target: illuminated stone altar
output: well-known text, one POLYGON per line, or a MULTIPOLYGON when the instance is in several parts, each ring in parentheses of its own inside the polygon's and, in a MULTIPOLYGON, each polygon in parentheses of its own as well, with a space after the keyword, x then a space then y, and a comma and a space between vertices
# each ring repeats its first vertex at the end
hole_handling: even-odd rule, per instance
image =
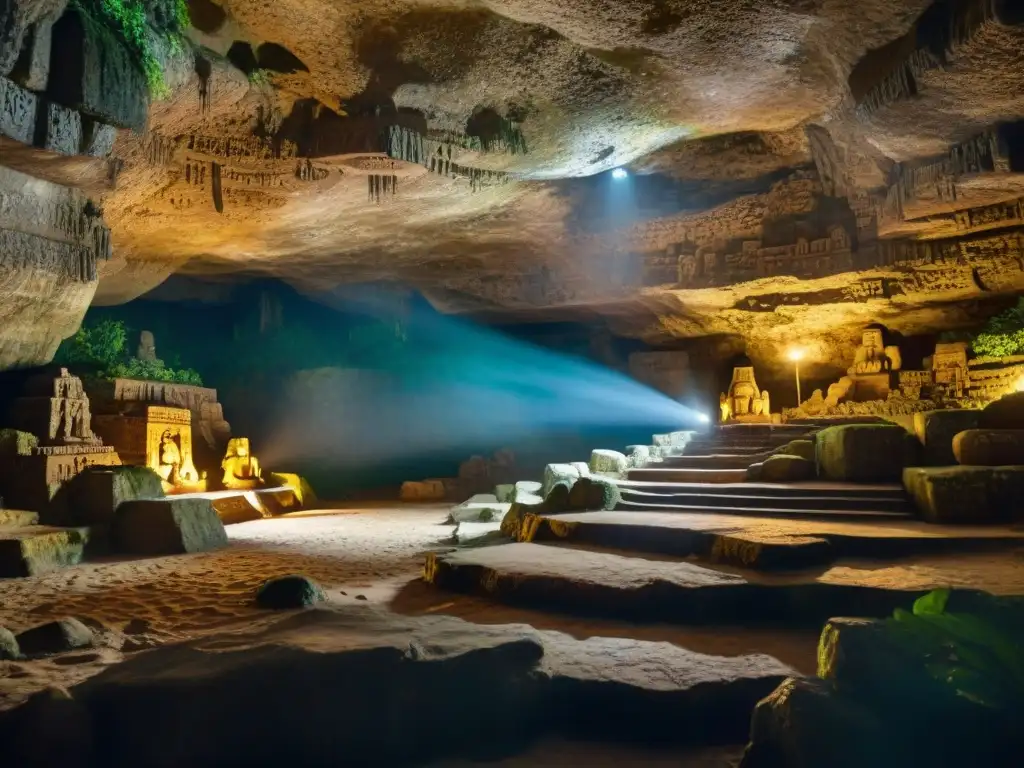
POLYGON ((105 444, 93 431, 90 403, 80 379, 62 368, 57 375, 47 374, 31 378, 25 386, 25 395, 14 401, 8 423, 16 430, 33 438, 21 441, 15 455, 0 462, 0 479, 3 485, 3 494, 10 504, 41 512, 48 506, 64 483, 90 466, 116 466, 122 463, 114 447, 105 444))
POLYGON ((192 427, 192 414, 188 409, 140 404, 136 404, 119 414, 104 414, 96 416, 96 431, 117 448, 125 464, 150 467, 160 476, 167 492, 192 492, 206 489, 205 479, 199 476, 193 461, 192 427))
POLYGON ((262 471, 258 459, 251 454, 249 439, 244 437, 235 437, 229 441, 227 452, 222 463, 223 474, 222 483, 225 488, 236 490, 244 490, 263 486, 262 471))

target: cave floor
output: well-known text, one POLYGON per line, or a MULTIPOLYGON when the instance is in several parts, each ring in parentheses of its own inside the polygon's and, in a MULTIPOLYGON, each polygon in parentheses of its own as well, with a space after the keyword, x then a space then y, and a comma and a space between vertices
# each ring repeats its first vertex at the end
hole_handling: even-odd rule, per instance
MULTIPOLYGON (((431 553, 451 558, 453 526, 445 523, 449 506, 362 501, 228 526, 229 547, 215 552, 158 558, 102 560, 27 578, 0 580, 0 624, 15 632, 55 619, 71 615, 90 623, 101 637, 97 647, 36 660, 0 662, 0 710, 18 704, 32 693, 50 685, 69 686, 90 677, 138 650, 224 633, 257 629, 280 619, 280 613, 257 609, 252 601, 256 590, 267 578, 299 572, 320 582, 333 605, 375 604, 402 615, 451 615, 479 625, 526 624, 542 630, 555 630, 579 639, 605 637, 667 642, 700 653, 729 657, 764 653, 805 674, 814 674, 819 627, 778 624, 749 625, 641 623, 591 615, 572 615, 528 605, 507 605, 495 596, 441 590, 422 581, 423 567, 431 553)), ((886 582, 899 583, 901 571, 915 585, 929 573, 960 586, 974 586, 1008 593, 1024 590, 1024 547, 998 552, 967 553, 886 565, 886 582)), ((734 766, 738 753, 732 748, 683 753, 620 751, 581 743, 556 741, 539 743, 530 751, 496 766, 583 764, 684 765, 698 768, 734 766)), ((730 524, 779 533, 807 534, 807 522, 730 519, 730 524)), ((500 548, 461 550, 469 559, 499 554, 500 548)), ((665 558, 645 554, 652 568, 665 558)), ((470 762, 439 762, 435 766, 475 765, 470 762)), ((929 535, 908 523, 913 535, 929 535)), ((532 544, 507 546, 556 549, 532 544)), ((570 558, 573 548, 557 550, 570 558)))

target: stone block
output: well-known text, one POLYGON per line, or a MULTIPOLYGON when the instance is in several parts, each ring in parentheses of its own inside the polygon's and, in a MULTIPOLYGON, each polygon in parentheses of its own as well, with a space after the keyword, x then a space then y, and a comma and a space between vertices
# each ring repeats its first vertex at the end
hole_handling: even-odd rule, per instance
POLYGON ((34 448, 38 447, 38 438, 31 433, 12 429, 0 429, 0 457, 8 459, 18 456, 30 456, 34 448))
POLYGON ((82 120, 82 138, 80 154, 97 157, 106 157, 111 155, 117 135, 117 130, 114 126, 103 123, 86 116, 82 120))
POLYGON ((446 497, 446 489, 442 479, 431 479, 422 481, 407 481, 402 484, 400 491, 400 497, 402 501, 412 502, 441 501, 446 497))
MULTIPOLYGON (((1024 465, 1024 429, 972 429, 961 432, 953 438, 953 452, 957 462, 962 465, 993 466, 1016 465, 1024 465)), ((1020 502, 1024 505, 1024 499, 1020 502)))
POLYGON ((76 525, 110 524, 114 520, 116 511, 123 502, 144 499, 159 499, 165 496, 159 475, 148 467, 124 466, 91 468, 74 477, 67 485, 68 508, 71 521, 76 525))
POLYGON ((500 484, 495 487, 495 496, 498 502, 503 503, 512 503, 515 492, 515 484, 500 484))
POLYGON ((497 497, 489 494, 477 494, 461 504, 452 507, 449 516, 449 521, 454 523, 465 522, 489 522, 493 520, 501 520, 510 508, 510 503, 498 502, 497 497))
POLYGON ((829 427, 816 434, 816 456, 819 475, 828 480, 860 482, 896 481, 900 479, 903 468, 918 463, 920 456, 920 446, 916 439, 900 426, 877 424, 851 424, 829 427))
POLYGON ((16 636, 17 641, 22 653, 29 656, 54 654, 94 645, 94 636, 90 629, 77 619, 70 617, 47 623, 24 631, 16 636))
POLYGON ((650 447, 645 445, 630 445, 626 449, 630 467, 637 468, 641 468, 651 461, 651 454, 650 447))
POLYGON ((125 501, 118 507, 113 525, 112 540, 115 550, 125 554, 150 555, 167 555, 200 552, 227 546, 227 537, 225 527, 208 499, 169 499, 125 501))
POLYGON ((621 499, 621 494, 617 485, 601 478, 580 478, 569 491, 568 506, 568 511, 613 511, 621 499))
POLYGON ((44 92, 47 87, 50 68, 52 32, 53 22, 48 20, 41 20, 28 29, 22 42, 22 49, 16 64, 10 75, 11 79, 27 89, 36 92, 44 92))
POLYGON ((815 463, 807 459, 792 455, 775 455, 768 458, 762 463, 758 480, 762 482, 797 482, 811 480, 815 475, 815 463))
POLYGON ((1024 429, 1024 392, 1013 392, 989 404, 982 410, 977 426, 986 429, 1024 429))
POLYGON ((82 141, 82 133, 81 118, 78 112, 55 103, 40 100, 39 111, 35 137, 35 146, 65 155, 75 155, 79 153, 82 141))
POLYGON ((39 99, 32 93, 4 77, 0 77, 0 134, 25 144, 32 144, 34 140, 39 99))
POLYGON ((592 451, 589 466, 591 472, 602 474, 615 474, 617 475, 625 473, 629 467, 629 461, 625 455, 617 451, 604 449, 597 449, 592 451))
POLYGON ((554 486, 559 483, 565 483, 570 485, 580 478, 581 473, 579 468, 567 463, 547 464, 544 470, 542 487, 540 494, 546 498, 549 493, 554 486))
POLYGON ((49 91, 50 96, 61 104, 119 127, 141 131, 145 128, 148 106, 148 88, 145 76, 136 63, 136 58, 115 34, 80 10, 71 7, 53 26, 53 69, 49 91))
POLYGON ((936 410, 915 413, 913 417, 914 432, 923 447, 923 460, 927 465, 940 466, 952 465, 956 462, 952 449, 953 437, 960 432, 977 427, 981 412, 977 410, 936 410))
POLYGON ((997 523, 1024 520, 1024 466, 981 467, 977 466, 955 466, 951 467, 909 467, 903 471, 903 483, 918 508, 920 516, 930 522, 942 524, 974 524, 997 523))
POLYGON ((90 539, 88 528, 60 529, 36 526, 0 536, 0 578, 14 578, 38 575, 80 563, 90 539))
POLYGON ((295 495, 299 505, 307 508, 313 506, 317 503, 318 499, 314 490, 311 485, 303 476, 293 473, 288 473, 274 472, 269 475, 269 484, 283 486, 290 488, 295 495))

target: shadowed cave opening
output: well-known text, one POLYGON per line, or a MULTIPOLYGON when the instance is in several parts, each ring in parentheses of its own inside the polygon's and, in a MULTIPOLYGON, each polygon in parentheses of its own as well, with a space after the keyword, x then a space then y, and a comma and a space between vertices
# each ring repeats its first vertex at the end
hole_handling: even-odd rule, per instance
POLYGON ((188 0, 189 21, 197 29, 208 34, 213 34, 219 31, 226 21, 227 13, 221 6, 211 0, 188 0))
POLYGON ((256 56, 253 51, 252 47, 248 42, 242 41, 235 41, 230 47, 227 54, 228 60, 236 67, 248 75, 256 71, 259 67, 256 56))
POLYGON ((283 74, 292 74, 298 72, 309 72, 308 67, 296 56, 283 46, 272 42, 267 42, 259 45, 256 51, 256 59, 260 68, 283 74))

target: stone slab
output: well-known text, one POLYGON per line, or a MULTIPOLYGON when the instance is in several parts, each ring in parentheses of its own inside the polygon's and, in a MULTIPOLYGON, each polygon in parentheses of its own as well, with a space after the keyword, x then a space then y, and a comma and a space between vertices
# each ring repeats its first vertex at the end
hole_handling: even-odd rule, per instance
POLYGON ((987 467, 969 466, 946 467, 913 467, 904 470, 904 483, 922 518, 930 522, 944 524, 979 524, 1024 521, 1024 466, 987 467))
POLYGON ((22 528, 0 528, 0 578, 15 578, 39 575, 81 563, 90 539, 90 530, 86 528, 56 528, 36 525, 22 528))
POLYGON ((34 141, 38 107, 38 98, 32 93, 6 78, 0 76, 0 134, 23 144, 31 145, 34 141))
MULTIPOLYGON (((794 671, 768 655, 725 657, 695 653, 667 643, 598 637, 583 640, 522 625, 479 626, 449 617, 403 617, 366 607, 326 607, 284 617, 265 630, 224 634, 137 655, 70 689, 70 718, 52 739, 71 738, 72 726, 85 725, 74 752, 84 763, 123 768, 165 763, 172 744, 174 764, 200 768, 228 765, 332 765, 340 753, 350 765, 404 765, 439 757, 512 754, 540 736, 599 736, 605 741, 660 741, 675 744, 737 743, 745 738, 753 705, 794 671), (259 700, 274 724, 252 739, 251 714, 237 702, 259 700)), ((17 764, 22 750, 45 722, 46 710, 27 705, 4 723, 5 756, 17 764)))
MULTIPOLYGON (((930 564, 919 572, 907 567, 855 567, 841 564, 812 575, 739 574, 683 561, 643 559, 605 552, 525 543, 519 543, 428 555, 423 576, 428 583, 456 592, 480 594, 514 605, 571 614, 632 621, 690 624, 783 624, 815 627, 834 615, 887 616, 897 607, 905 608, 930 589, 950 585, 972 587, 975 583, 962 584, 961 563, 930 564)), ((1012 589, 1020 585, 1002 580, 1006 573, 1000 572, 975 577, 978 590, 1003 585, 1012 589)))
POLYGON ((712 562, 759 570, 792 569, 824 565, 842 558, 885 560, 930 554, 969 552, 1004 551, 1024 547, 1024 527, 979 527, 937 526, 917 521, 834 521, 767 519, 718 514, 701 514, 615 511, 541 515, 536 524, 522 528, 531 534, 519 541, 568 541, 633 552, 685 557, 697 556, 712 562))
POLYGON ((652 492, 619 485, 621 498, 631 502, 686 506, 697 508, 717 507, 776 508, 790 509, 871 510, 895 512, 902 512, 910 509, 908 498, 902 488, 898 492, 886 493, 882 492, 845 494, 834 492, 804 490, 799 486, 790 486, 789 492, 774 492, 758 487, 737 488, 733 493, 706 493, 701 488, 689 489, 683 492, 652 492))

